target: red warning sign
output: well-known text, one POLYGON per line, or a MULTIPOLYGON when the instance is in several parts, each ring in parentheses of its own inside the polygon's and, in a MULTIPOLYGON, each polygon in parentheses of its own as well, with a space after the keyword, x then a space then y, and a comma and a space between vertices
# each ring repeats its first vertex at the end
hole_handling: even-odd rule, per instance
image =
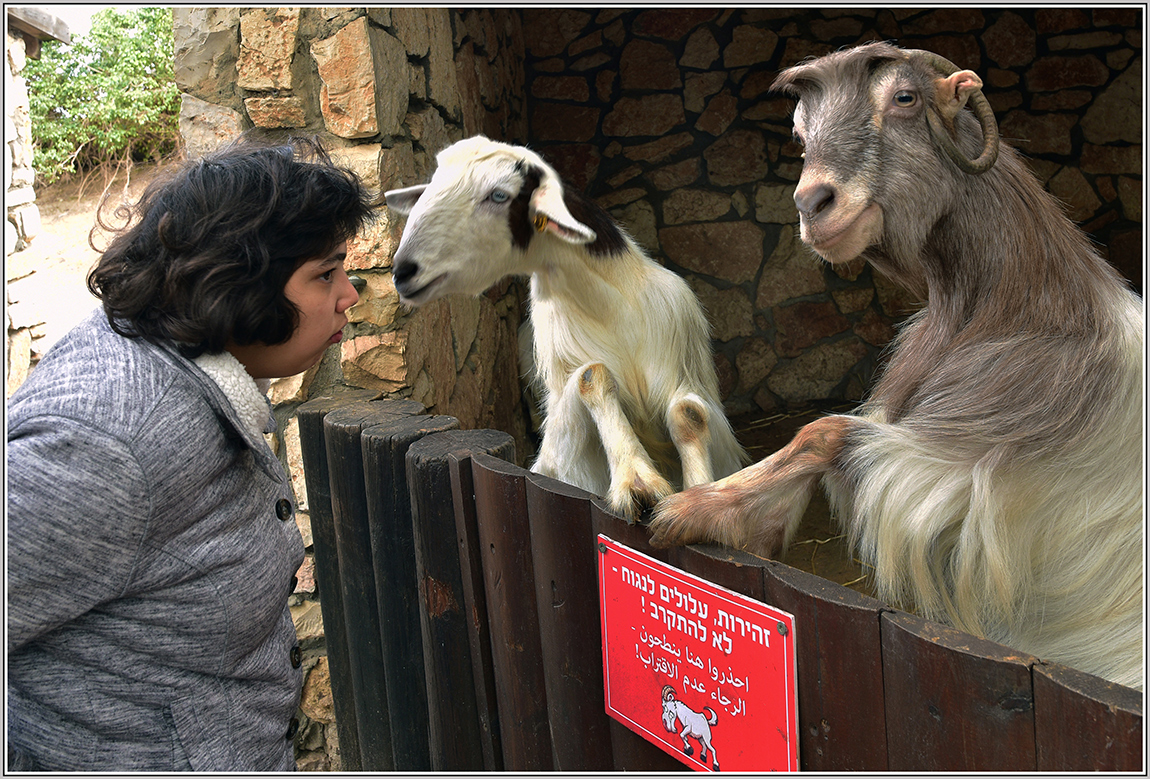
POLYGON ((798 732, 794 619, 791 615, 667 565, 600 535, 599 578, 603 642, 606 708, 609 715, 697 771, 798 771, 798 732))

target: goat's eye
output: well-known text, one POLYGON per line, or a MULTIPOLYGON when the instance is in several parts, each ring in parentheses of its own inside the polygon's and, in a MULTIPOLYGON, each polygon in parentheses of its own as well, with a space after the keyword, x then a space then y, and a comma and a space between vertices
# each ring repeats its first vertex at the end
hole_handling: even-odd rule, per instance
POLYGON ((502 190, 497 189, 492 191, 488 198, 495 203, 505 203, 510 197, 508 193, 502 190))
POLYGON ((900 107, 910 107, 916 104, 917 100, 917 97, 915 93, 903 90, 898 92, 894 95, 893 102, 900 107))

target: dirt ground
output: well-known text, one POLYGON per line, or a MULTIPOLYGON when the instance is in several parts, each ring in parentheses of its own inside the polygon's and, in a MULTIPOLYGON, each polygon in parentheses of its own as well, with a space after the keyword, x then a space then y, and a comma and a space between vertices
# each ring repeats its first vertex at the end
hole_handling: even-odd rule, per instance
POLYGON ((27 247, 7 258, 5 274, 13 324, 18 327, 34 327, 33 356, 37 358, 100 303, 86 289, 86 274, 100 255, 89 246, 89 234, 96 225, 97 210, 106 193, 109 195, 108 206, 113 209, 120 198, 135 198, 163 167, 154 165, 136 165, 127 173, 122 171, 109 181, 97 172, 86 180, 56 183, 37 192, 36 203, 40 210, 41 231, 27 247))

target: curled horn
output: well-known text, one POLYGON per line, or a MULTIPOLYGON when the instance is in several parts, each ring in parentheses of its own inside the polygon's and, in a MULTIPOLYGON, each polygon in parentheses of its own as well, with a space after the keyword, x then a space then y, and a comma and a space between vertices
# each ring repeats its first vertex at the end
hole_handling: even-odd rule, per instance
MULTIPOLYGON (((980 89, 971 93, 968 101, 982 129, 984 140, 984 146, 980 155, 973 160, 969 159, 960 151, 943 126, 936 112, 928 110, 928 123, 932 136, 939 145, 961 170, 967 173, 977 175, 988 171, 994 164, 997 158, 999 149, 999 130, 990 105, 980 89)), ((957 66, 938 54, 923 50, 906 50, 907 59, 915 59, 925 62, 942 74, 948 76, 960 70, 957 66)))

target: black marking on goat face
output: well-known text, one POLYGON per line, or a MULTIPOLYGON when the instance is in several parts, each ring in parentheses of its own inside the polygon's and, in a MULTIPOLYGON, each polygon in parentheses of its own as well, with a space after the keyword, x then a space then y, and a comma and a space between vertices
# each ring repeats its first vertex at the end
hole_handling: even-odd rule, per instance
MULTIPOLYGON (((564 203, 574 219, 592 229, 596 234, 596 240, 584 248, 594 256, 609 256, 619 254, 626 250, 626 241, 620 228, 602 207, 567 186, 564 181, 564 203)), ((531 196, 540 184, 542 172, 539 168, 520 164, 516 167, 524 177, 524 184, 516 198, 512 201, 508 213, 513 244, 518 248, 525 251, 536 231, 529 214, 529 207, 531 196)))
POLYGON ((529 213, 529 206, 532 195, 539 185, 542 171, 535 167, 530 167, 523 171, 521 162, 515 167, 524 177, 524 183, 515 199, 511 203, 508 210, 509 225, 512 235, 512 243, 522 251, 526 250, 535 232, 529 213))

